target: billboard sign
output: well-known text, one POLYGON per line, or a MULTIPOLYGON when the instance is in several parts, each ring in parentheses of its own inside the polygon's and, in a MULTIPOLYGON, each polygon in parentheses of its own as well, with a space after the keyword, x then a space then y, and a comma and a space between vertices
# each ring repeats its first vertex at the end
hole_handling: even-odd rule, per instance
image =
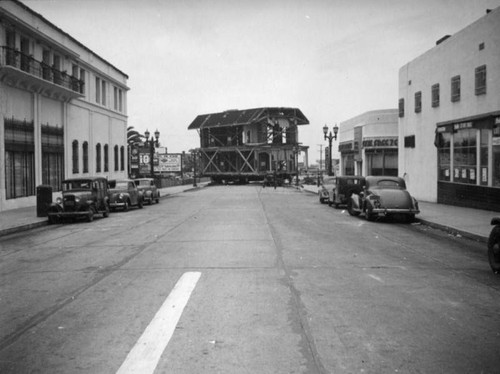
MULTIPOLYGON (((182 154, 178 153, 180 154, 162 154, 158 155, 159 167, 159 171, 162 172, 181 172, 182 162, 182 154)), ((156 167, 155 170, 156 172, 156 167)))

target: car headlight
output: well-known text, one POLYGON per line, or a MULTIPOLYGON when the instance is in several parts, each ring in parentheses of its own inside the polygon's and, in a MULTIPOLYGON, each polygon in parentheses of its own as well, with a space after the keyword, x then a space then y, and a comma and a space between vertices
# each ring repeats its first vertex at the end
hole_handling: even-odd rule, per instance
POLYGON ((56 202, 56 203, 60 205, 64 202, 63 201, 61 197, 57 197, 56 202))
POLYGON ((81 199, 79 198, 81 197, 75 197, 75 202, 78 203, 79 203, 81 199))
POLYGON ((123 200, 124 196, 121 192, 118 196, 119 201, 120 200, 123 200))

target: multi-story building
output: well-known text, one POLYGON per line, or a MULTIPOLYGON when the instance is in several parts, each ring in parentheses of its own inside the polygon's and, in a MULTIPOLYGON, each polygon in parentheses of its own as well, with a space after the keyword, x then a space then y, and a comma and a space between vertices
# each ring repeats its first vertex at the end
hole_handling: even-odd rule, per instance
POLYGON ((399 174, 405 177, 408 186, 416 198, 427 201, 487 209, 500 210, 500 8, 496 8, 475 22, 453 35, 440 39, 433 48, 402 67, 399 72, 399 174))
POLYGON ((126 177, 127 167, 126 147, 127 117, 126 93, 128 76, 40 15, 17 0, 0 1, 0 155, 0 211, 20 207, 34 205, 36 201, 36 186, 41 185, 51 185, 54 191, 59 191, 63 178, 90 176, 126 177))
POLYGON ((398 109, 386 109, 369 111, 340 123, 339 128, 340 175, 357 175, 361 176, 376 175, 398 175, 398 109))

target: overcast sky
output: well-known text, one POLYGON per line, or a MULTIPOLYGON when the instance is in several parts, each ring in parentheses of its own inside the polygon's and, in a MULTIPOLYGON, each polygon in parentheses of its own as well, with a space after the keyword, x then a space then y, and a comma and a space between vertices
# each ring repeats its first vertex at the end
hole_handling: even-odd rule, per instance
POLYGON ((396 108, 398 100, 398 71, 402 66, 433 47, 436 41, 447 34, 453 34, 485 15, 486 10, 500 6, 500 0, 249 0, 183 0, 21 0, 27 5, 128 75, 128 124, 141 132, 159 130, 161 143, 171 152, 179 152, 199 146, 197 131, 186 129, 197 115, 235 109, 275 106, 300 108, 311 124, 299 127, 299 141, 310 146, 310 162, 319 158, 319 144, 324 144, 322 128, 325 123, 330 126, 370 110, 396 108))

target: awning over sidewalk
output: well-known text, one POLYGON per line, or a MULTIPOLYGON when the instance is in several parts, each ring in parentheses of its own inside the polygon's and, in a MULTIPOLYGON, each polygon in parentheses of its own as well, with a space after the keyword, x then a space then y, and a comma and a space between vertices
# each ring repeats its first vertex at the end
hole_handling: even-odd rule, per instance
POLYGON ((308 120, 300 110, 296 108, 284 108, 275 107, 271 108, 260 108, 241 110, 229 110, 224 112, 200 115, 197 116, 193 122, 189 125, 188 130, 197 129, 223 127, 238 126, 247 125, 260 122, 264 119, 273 119, 277 120, 285 118, 298 125, 304 125, 309 124, 308 120))

